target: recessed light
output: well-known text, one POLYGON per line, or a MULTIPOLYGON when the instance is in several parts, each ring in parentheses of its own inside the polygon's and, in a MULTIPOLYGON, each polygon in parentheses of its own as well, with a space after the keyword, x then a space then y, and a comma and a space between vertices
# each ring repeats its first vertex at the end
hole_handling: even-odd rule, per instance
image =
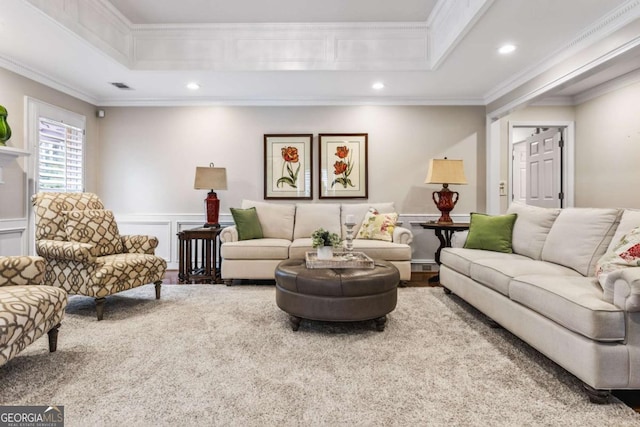
POLYGON ((513 52, 516 50, 516 46, 512 44, 506 44, 502 46, 498 49, 498 51, 499 53, 505 55, 503 54, 508 54, 513 52))
POLYGON ((196 90, 200 88, 200 85, 198 83, 192 82, 186 85, 187 88, 191 90, 196 90))
POLYGON ((377 82, 372 85, 372 88, 376 90, 380 90, 384 88, 385 87, 384 83, 380 82, 377 82))

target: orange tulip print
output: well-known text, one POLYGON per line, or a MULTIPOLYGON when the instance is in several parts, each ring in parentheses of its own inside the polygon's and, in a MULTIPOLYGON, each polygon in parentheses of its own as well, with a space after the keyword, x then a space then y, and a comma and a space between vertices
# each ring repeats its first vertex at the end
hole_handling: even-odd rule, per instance
POLYGON ((288 146, 282 148, 281 151, 282 157, 284 161, 283 163, 281 175, 277 182, 277 186, 280 187, 286 184, 293 188, 297 188, 297 183, 298 175, 300 168, 298 149, 295 147, 288 146), (293 166, 293 164, 297 163, 297 167, 294 173, 293 166), (287 175, 285 175, 285 169, 286 167, 287 175))
POLYGON ((337 183, 341 184, 345 190, 348 186, 355 187, 349 177, 352 171, 354 164, 351 157, 351 152, 347 146, 337 146, 335 156, 339 159, 334 164, 334 175, 336 176, 331 185, 332 188, 337 183))

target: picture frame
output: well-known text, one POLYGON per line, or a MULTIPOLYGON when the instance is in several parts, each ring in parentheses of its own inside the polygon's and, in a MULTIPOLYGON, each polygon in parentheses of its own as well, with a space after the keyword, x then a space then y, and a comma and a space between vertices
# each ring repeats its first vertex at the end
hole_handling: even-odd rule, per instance
POLYGON ((264 134, 264 199, 290 199, 311 200, 313 196, 313 171, 312 134, 264 134))
POLYGON ((368 199, 368 133, 344 133, 342 134, 319 134, 319 169, 320 173, 319 186, 319 199, 368 199))

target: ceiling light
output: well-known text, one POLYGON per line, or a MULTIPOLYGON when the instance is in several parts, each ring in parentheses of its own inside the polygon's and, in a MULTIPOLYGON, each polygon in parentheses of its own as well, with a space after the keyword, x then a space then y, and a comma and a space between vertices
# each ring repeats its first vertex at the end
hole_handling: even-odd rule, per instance
POLYGON ((386 86, 381 82, 377 82, 372 85, 372 88, 376 90, 380 90, 384 88, 386 86))
POLYGON ((501 54, 508 54, 513 52, 516 50, 516 46, 512 44, 505 44, 498 49, 498 52, 501 54))
POLYGON ((186 85, 187 88, 191 90, 196 90, 200 88, 200 85, 198 83, 192 82, 186 85))

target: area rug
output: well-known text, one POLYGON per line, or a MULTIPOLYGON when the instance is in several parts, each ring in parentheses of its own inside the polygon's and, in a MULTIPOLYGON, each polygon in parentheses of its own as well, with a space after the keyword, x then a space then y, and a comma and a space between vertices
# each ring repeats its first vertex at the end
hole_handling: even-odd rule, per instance
POLYGON ((66 426, 154 426, 173 425, 268 426, 488 426, 541 425, 610 426, 640 425, 640 416, 616 399, 609 405, 590 404, 578 380, 504 330, 491 328, 486 318, 455 296, 444 295, 440 288, 400 288, 397 309, 390 314, 385 332, 376 332, 373 322, 335 324, 304 321, 296 333, 290 329, 287 316, 276 307, 274 286, 164 285, 162 299, 155 301, 153 287, 147 286, 107 298, 105 320, 97 323, 92 299, 73 296, 61 328, 57 353, 48 354, 45 336, 0 369, 0 403, 4 405, 64 405, 66 426))

